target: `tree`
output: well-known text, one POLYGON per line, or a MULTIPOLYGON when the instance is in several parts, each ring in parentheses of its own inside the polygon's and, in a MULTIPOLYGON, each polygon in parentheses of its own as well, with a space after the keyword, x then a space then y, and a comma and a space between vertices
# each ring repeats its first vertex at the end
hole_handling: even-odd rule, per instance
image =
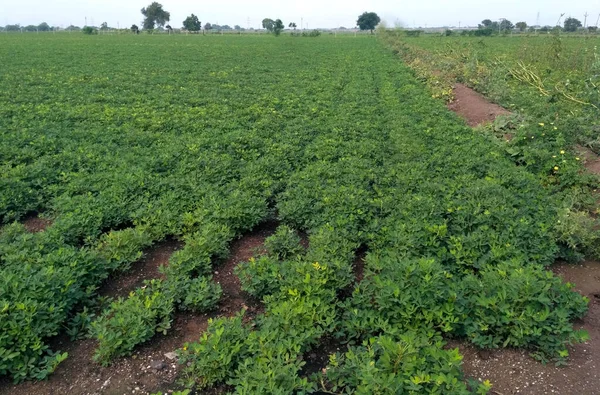
POLYGON ((156 2, 152 2, 148 7, 141 9, 141 13, 144 15, 143 28, 147 30, 153 30, 157 26, 161 27, 165 25, 170 19, 170 13, 164 10, 162 5, 156 2))
POLYGON ((83 34, 87 35, 91 35, 98 34, 98 32, 96 28, 91 26, 85 26, 82 30, 83 34))
POLYGON ((14 24, 16 25, 6 25, 5 28, 6 31, 19 31, 21 30, 21 26, 18 24, 14 24))
POLYGON ((381 19, 376 13, 372 12, 365 12, 361 15, 360 15, 357 21, 357 24, 360 30, 370 30, 372 35, 376 26, 380 23, 381 19))
POLYGON ((277 19, 274 23, 273 28, 273 33, 276 35, 274 36, 279 36, 285 27, 281 19, 277 19))
POLYGON ((212 23, 206 23, 204 27, 205 30, 210 30, 214 27, 210 24, 212 23))
POLYGON ((515 26, 512 22, 506 19, 504 19, 500 22, 499 29, 504 32, 505 32, 513 30, 515 26))
POLYGON ((582 27, 582 22, 575 18, 570 17, 572 18, 567 18, 564 22, 564 30, 567 32, 573 32, 577 31, 578 28, 582 27))
POLYGON ((235 25, 234 28, 234 30, 239 31, 241 31, 242 30, 241 26, 237 25, 235 25))
POLYGON ((516 28, 520 30, 518 31, 524 32, 527 28, 528 26, 526 22, 517 22, 515 25, 516 28))
POLYGON ((262 22, 262 27, 270 32, 273 32, 275 21, 269 18, 265 18, 262 22))
POLYGON ((199 19, 196 15, 192 14, 186 18, 183 22, 183 25, 185 29, 191 32, 197 32, 201 30, 201 23, 199 19))
POLYGON ((108 30, 109 28, 107 22, 103 22, 100 27, 100 30, 105 31, 103 30, 108 30))
POLYGON ((134 34, 139 34, 139 29, 137 25, 133 24, 130 29, 134 34))
POLYGON ((37 31, 50 31, 51 29, 51 27, 46 22, 42 22, 42 23, 38 25, 37 29, 39 30, 37 31))
POLYGON ((597 32, 598 28, 597 26, 588 26, 589 33, 590 32, 592 33, 597 32))
POLYGON ((481 22, 481 26, 486 27, 484 28, 488 28, 492 27, 493 22, 490 19, 486 19, 481 22))
POLYGON ((289 24, 289 28, 293 28, 295 31, 297 27, 297 24, 293 22, 289 24))
POLYGON ((25 27, 24 30, 28 32, 33 32, 37 31, 37 26, 31 25, 29 25, 25 27))
POLYGON ((166 25, 165 28, 170 35, 173 31, 172 27, 170 26, 172 25, 166 25))

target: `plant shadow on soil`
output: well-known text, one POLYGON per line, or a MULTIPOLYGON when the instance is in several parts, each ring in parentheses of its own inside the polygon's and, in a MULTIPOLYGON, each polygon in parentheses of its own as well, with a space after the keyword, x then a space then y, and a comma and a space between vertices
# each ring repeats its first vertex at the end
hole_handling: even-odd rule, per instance
MULTIPOLYGON (((179 388, 175 383, 179 367, 175 360, 171 360, 165 355, 181 347, 187 342, 196 341, 207 328, 209 319, 224 316, 233 316, 241 310, 246 308, 246 319, 250 320, 263 311, 262 305, 244 293, 241 289, 239 280, 232 271, 238 263, 243 262, 262 250, 265 239, 274 233, 279 223, 268 221, 231 243, 229 257, 214 268, 213 280, 221 285, 224 292, 217 311, 206 314, 183 312, 176 312, 173 319, 172 328, 166 335, 158 334, 146 343, 136 348, 132 356, 117 359, 108 367, 103 367, 91 360, 97 343, 91 338, 71 342, 66 334, 61 334, 52 340, 52 349, 68 352, 69 356, 47 380, 38 382, 26 382, 16 385, 6 378, 0 379, 0 394, 22 395, 97 394, 117 395, 126 394, 146 394, 160 391, 165 392, 179 388)), ((166 265, 172 253, 182 247, 182 243, 175 240, 167 240, 156 245, 148 250, 142 259, 132 265, 130 271, 110 277, 99 290, 99 296, 123 297, 127 295, 146 280, 162 277, 158 269, 162 264, 166 265)), ((225 388, 215 388, 208 392, 215 394, 222 393, 225 388)))

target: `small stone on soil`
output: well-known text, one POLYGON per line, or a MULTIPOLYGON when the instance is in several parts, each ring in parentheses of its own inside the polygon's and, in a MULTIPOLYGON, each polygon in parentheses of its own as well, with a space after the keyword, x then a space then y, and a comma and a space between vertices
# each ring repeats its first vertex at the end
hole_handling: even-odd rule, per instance
POLYGON ((177 358, 177 354, 174 352, 169 352, 164 354, 166 358, 170 359, 168 360, 173 360, 177 358))
POLYGON ((167 365, 163 362, 165 361, 153 361, 150 363, 150 367, 155 370, 161 370, 165 368, 166 366, 167 365))

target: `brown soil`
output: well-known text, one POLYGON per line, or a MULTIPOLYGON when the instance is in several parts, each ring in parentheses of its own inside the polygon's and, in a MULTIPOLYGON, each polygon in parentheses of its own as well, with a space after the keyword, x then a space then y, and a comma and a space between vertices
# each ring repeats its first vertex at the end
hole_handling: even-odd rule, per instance
POLYGON ((27 231, 34 233, 42 232, 53 223, 50 220, 38 217, 37 215, 33 215, 26 218, 22 222, 27 231))
MULTIPOLYGON (((92 358, 96 344, 94 340, 70 341, 66 338, 57 339, 55 345, 63 352, 68 352, 69 356, 45 382, 26 382, 15 386, 5 378, 0 380, 0 394, 21 395, 98 394, 108 395, 164 393, 179 389, 175 382, 179 368, 177 362, 166 355, 182 347, 184 343, 197 340, 207 327, 209 319, 221 316, 232 316, 245 307, 247 310, 246 316, 248 321, 263 310, 260 304, 246 297, 240 288, 239 281, 232 271, 237 264, 250 258, 256 250, 260 250, 266 237, 274 233, 277 224, 269 223, 242 237, 232 243, 230 257, 217 268, 214 274, 214 280, 220 283, 223 289, 223 296, 218 311, 208 314, 197 314, 186 312, 179 312, 175 315, 171 331, 166 335, 157 335, 147 343, 138 347, 131 357, 117 359, 110 367, 103 367, 93 362, 92 358)), ((125 296, 145 279, 161 276, 157 270, 160 265, 168 262, 168 258, 181 245, 174 241, 167 241, 154 248, 127 273, 108 282, 102 289, 104 295, 125 296)))
POLYGON ((586 329, 591 337, 588 342, 570 347, 570 358, 568 366, 557 367, 553 364, 544 365, 534 360, 523 350, 506 349, 487 351, 479 350, 466 342, 450 341, 448 347, 458 347, 464 357, 463 365, 466 376, 481 380, 490 380, 493 385, 493 393, 504 395, 509 394, 569 394, 588 395, 600 393, 600 325, 600 299, 594 295, 600 295, 600 262, 586 262, 581 265, 556 264, 551 269, 566 281, 574 283, 577 290, 590 299, 589 314, 574 326, 578 329, 586 329))
POLYGON ((102 296, 119 297, 126 297, 130 292, 143 285, 143 281, 158 278, 164 278, 163 274, 159 272, 160 267, 168 264, 169 259, 172 254, 183 246, 181 242, 174 240, 169 240, 158 244, 145 254, 142 259, 134 263, 131 268, 125 273, 119 273, 109 278, 99 290, 98 294, 102 296))
POLYGON ((234 268, 240 263, 247 261, 256 254, 265 252, 263 245, 266 238, 272 235, 276 231, 277 224, 272 221, 261 226, 251 233, 233 242, 231 249, 231 256, 221 265, 214 271, 213 281, 219 283, 223 289, 223 296, 221 300, 221 311, 223 315, 232 316, 239 312, 241 308, 248 307, 246 303, 251 303, 254 310, 263 308, 250 299, 241 289, 241 285, 239 279, 234 273, 234 268))
POLYGON ((593 152, 593 151, 586 147, 579 145, 575 146, 575 151, 580 155, 586 169, 591 173, 595 174, 600 175, 600 157, 593 152))
POLYGON ((511 113, 497 104, 492 103, 482 95, 470 88, 462 84, 457 83, 454 87, 454 101, 448 104, 448 108, 453 111, 466 120, 469 126, 474 127, 486 123, 492 122, 500 115, 506 115, 511 113))
POLYGON ((367 252, 367 248, 363 246, 357 250, 355 259, 353 263, 353 271, 355 278, 355 283, 358 284, 363 280, 364 276, 365 260, 367 252))

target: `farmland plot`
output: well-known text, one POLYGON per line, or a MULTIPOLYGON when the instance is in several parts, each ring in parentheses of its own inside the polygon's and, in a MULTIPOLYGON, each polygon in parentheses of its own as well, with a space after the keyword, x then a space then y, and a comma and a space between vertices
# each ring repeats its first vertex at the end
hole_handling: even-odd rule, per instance
POLYGON ((222 290, 212 278, 213 266, 227 257, 230 243, 242 234, 274 218, 282 224, 266 243, 266 249, 234 269, 244 291, 263 302, 265 312, 250 320, 243 313, 218 319, 179 351, 182 386, 199 389, 223 386, 237 393, 278 393, 328 391, 338 393, 380 393, 389 390, 418 393, 486 393, 490 383, 468 383, 462 372, 458 350, 444 350, 445 338, 465 339, 480 348, 520 347, 542 360, 565 361, 569 344, 585 340, 586 334, 573 330, 572 322, 587 312, 587 300, 544 268, 556 259, 576 253, 556 235, 561 207, 538 177, 515 165, 504 150, 474 132, 436 100, 394 54, 372 38, 225 37, 59 36, 1 36, 0 56, 9 60, 0 76, 0 153, 2 169, 0 180, 0 373, 17 381, 47 377, 67 355, 48 345, 58 333, 91 337, 98 341, 94 359, 104 366, 171 329, 175 311, 209 311, 217 306, 222 290), (127 271, 147 248, 167 238, 179 239, 184 246, 173 254, 158 277, 108 305, 97 293, 112 273, 127 271), (314 372, 306 368, 307 356, 334 338, 344 350, 314 372), (20 222, 35 213, 50 221, 43 231, 32 233, 20 222), (357 251, 366 251, 364 278, 357 282, 353 268, 357 251), (302 245, 298 231, 308 233, 308 247, 302 245))

